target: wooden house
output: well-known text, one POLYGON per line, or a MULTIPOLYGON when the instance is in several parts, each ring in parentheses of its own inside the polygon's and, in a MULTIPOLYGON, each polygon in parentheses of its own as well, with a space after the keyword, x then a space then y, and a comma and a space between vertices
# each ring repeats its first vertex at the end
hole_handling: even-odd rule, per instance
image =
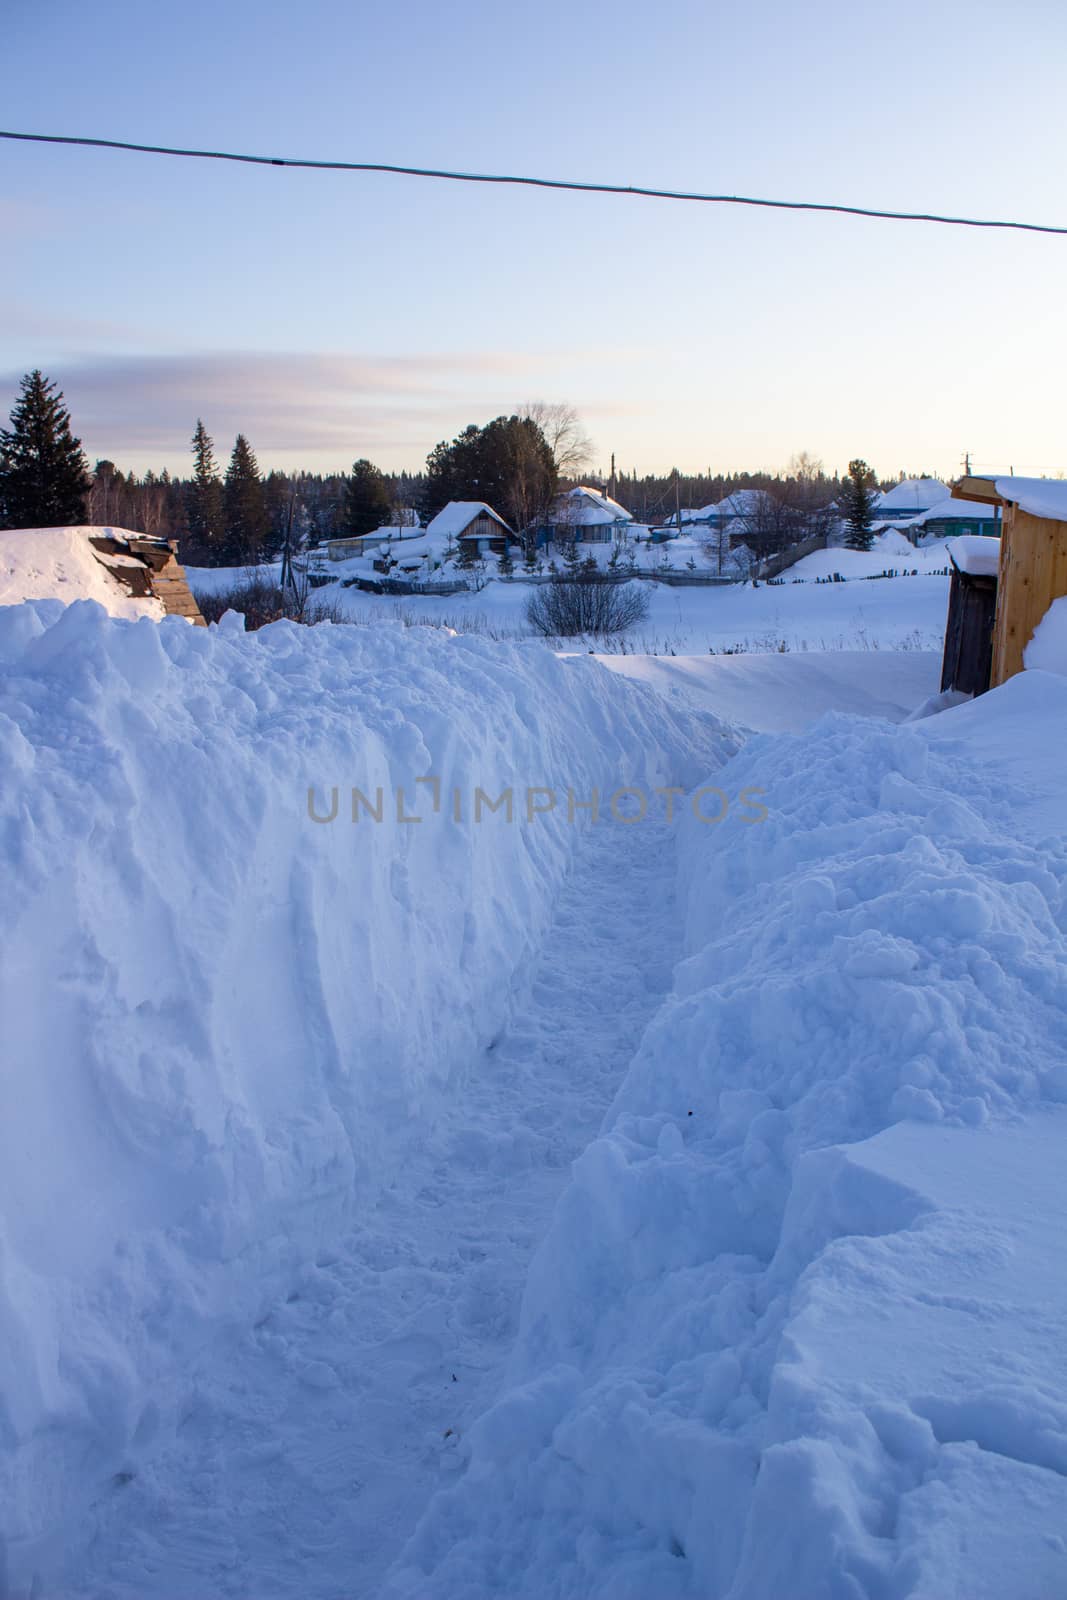
POLYGON ((578 486, 557 495, 547 521, 539 535, 539 543, 610 543, 617 534, 633 523, 633 515, 608 495, 587 486, 578 486))
POLYGON ((997 686, 1023 669, 1025 648, 1055 599, 1067 595, 1067 481, 970 475, 953 484, 953 496, 962 500, 1000 506, 1001 510, 1001 536, 995 621, 993 632, 991 686, 997 686))
POLYGON ((516 542, 516 536, 505 521, 487 503, 454 501, 446 505, 428 525, 426 536, 434 540, 452 540, 469 550, 473 548, 479 556, 503 553, 509 543, 516 542))

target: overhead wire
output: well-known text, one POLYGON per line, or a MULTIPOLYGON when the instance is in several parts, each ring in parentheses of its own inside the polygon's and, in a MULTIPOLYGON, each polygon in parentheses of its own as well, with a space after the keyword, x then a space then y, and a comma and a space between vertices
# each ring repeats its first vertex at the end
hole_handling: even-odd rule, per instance
POLYGON ((959 216, 923 211, 906 211, 840 203, 699 192, 645 186, 508 174, 473 172, 387 163, 286 157, 179 147, 70 135, 42 134, 0 130, 0 139, 55 145, 85 147, 181 158, 289 168, 381 174, 471 184, 513 186, 663 200, 710 205, 736 206, 841 215, 884 220, 982 229, 1009 230, 1067 236, 1067 226, 1015 220, 959 216))

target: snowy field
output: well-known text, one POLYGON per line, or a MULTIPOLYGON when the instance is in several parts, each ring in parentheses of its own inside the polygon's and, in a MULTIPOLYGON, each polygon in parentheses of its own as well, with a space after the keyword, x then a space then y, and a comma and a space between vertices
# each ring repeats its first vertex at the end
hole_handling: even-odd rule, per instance
POLYGON ((1067 1593, 1062 1141, 1067 1131, 1066 627, 1049 617, 1021 675, 978 701, 908 722, 937 689, 947 580, 922 573, 897 579, 652 593, 684 650, 596 657, 486 636, 518 627, 521 587, 494 583, 470 601, 471 631, 400 625, 390 601, 354 598, 370 626, 195 629, 46 599, 0 609, 0 749, 4 763, 0 989, 9 1066, 0 1088, 0 1594, 49 1600, 661 1599, 1044 1600, 1067 1593), (712 655, 777 634, 789 648, 712 655))
MULTIPOLYGON (((781 583, 714 587, 673 587, 650 582, 641 584, 650 606, 648 619, 606 646, 614 653, 683 654, 732 651, 941 650, 948 596, 948 578, 931 574, 949 565, 944 542, 915 551, 901 535, 888 533, 868 555, 841 549, 817 552, 786 572, 781 583), (847 580, 841 584, 814 581, 837 571, 847 580), (885 569, 909 574, 888 580, 874 576, 885 569)), ((351 619, 369 623, 383 618, 433 624, 504 640, 532 636, 524 612, 533 587, 519 580, 493 580, 480 591, 449 596, 379 596, 335 583, 314 592, 338 604, 351 619)), ((215 593, 244 575, 237 569, 186 569, 193 592, 215 593)))

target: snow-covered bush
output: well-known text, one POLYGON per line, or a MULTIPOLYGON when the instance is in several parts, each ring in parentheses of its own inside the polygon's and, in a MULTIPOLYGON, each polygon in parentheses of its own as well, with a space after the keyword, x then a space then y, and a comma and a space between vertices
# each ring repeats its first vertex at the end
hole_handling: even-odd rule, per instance
POLYGON ((534 590, 526 604, 526 620, 538 633, 549 638, 602 637, 618 634, 646 620, 649 613, 648 596, 638 582, 622 583, 600 576, 594 571, 555 580, 534 590))

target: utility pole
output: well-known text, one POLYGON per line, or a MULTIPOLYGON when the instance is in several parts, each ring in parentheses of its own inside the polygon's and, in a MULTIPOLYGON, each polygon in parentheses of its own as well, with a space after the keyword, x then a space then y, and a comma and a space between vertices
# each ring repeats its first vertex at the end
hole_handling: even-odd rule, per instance
POLYGON ((682 525, 681 520, 680 495, 680 475, 679 470, 676 466, 675 471, 676 523, 680 537, 682 525))
POLYGON ((611 453, 611 469, 609 493, 610 499, 615 499, 616 495, 616 465, 614 452, 611 453))
POLYGON ((971 452, 966 451, 964 457, 963 463, 965 476, 971 476, 971 452))
POLYGON ((280 586, 283 591, 288 583, 295 591, 296 585, 292 564, 292 529, 295 497, 291 492, 288 506, 285 537, 283 547, 280 580, 280 586))

